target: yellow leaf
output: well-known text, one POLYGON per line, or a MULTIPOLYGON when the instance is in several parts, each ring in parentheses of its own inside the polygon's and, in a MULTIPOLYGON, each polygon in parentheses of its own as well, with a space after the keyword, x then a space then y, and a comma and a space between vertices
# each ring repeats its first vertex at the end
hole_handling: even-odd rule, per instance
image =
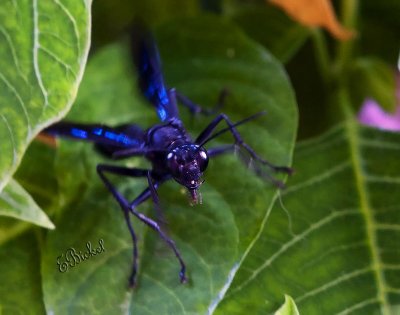
POLYGON ((284 10, 291 18, 304 25, 312 27, 325 27, 332 35, 338 39, 345 40, 352 38, 355 34, 354 31, 346 29, 338 22, 330 0, 268 0, 273 4, 284 10))

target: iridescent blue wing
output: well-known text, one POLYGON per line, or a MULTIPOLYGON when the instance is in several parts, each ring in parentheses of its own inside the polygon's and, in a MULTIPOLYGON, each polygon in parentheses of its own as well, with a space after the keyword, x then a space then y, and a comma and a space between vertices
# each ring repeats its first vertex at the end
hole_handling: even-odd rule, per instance
POLYGON ((98 124, 82 124, 66 122, 59 122, 43 130, 44 133, 55 136, 89 141, 101 146, 115 147, 116 149, 139 148, 144 145, 144 133, 140 128, 135 125, 125 125, 114 128, 98 124))
POLYGON ((150 33, 140 26, 136 26, 131 33, 131 48, 132 56, 138 72, 138 83, 141 91, 148 100, 155 106, 158 115, 161 121, 165 121, 173 117, 179 117, 178 109, 175 100, 171 100, 168 93, 168 90, 165 85, 161 67, 161 62, 158 50, 154 40, 150 33))

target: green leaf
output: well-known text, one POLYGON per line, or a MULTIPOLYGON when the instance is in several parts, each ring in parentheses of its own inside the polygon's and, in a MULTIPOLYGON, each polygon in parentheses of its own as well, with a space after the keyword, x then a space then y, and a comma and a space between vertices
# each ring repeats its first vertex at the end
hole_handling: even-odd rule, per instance
POLYGON ((283 292, 292 296, 302 314, 398 314, 400 279, 400 254, 399 250, 400 232, 400 170, 399 166, 400 150, 400 134, 380 131, 359 126, 356 122, 348 118, 345 124, 335 128, 319 138, 304 142, 296 148, 294 167, 297 173, 291 179, 286 190, 281 193, 282 201, 276 203, 260 238, 249 254, 216 314, 268 313, 278 307, 283 292))
MULTIPOLYGON (((34 233, 30 232, 3 244, 3 240, 0 236, 0 284, 0 309, 2 314, 45 314, 41 285, 40 269, 40 253, 34 233)), ((3 227, 10 226, 11 219, 1 217, 0 220, 0 231, 3 231, 3 227)), ((23 224, 19 222, 16 224, 23 224)))
MULTIPOLYGON (((95 165, 103 160, 93 153, 89 145, 85 147, 83 158, 87 166, 81 174, 75 170, 75 164, 57 163, 59 183, 63 178, 61 174, 71 170, 76 180, 67 180, 65 184, 75 196, 56 219, 57 229, 48 233, 42 264, 43 286, 46 309, 58 313, 135 313, 174 314, 211 312, 232 280, 242 257, 264 225, 276 194, 276 188, 260 179, 240 163, 237 157, 228 155, 211 161, 205 176, 206 182, 202 187, 203 203, 193 207, 189 206, 186 194, 177 183, 170 181, 159 189, 161 204, 168 222, 167 231, 176 243, 187 265, 189 281, 185 286, 179 283, 179 266, 174 255, 156 233, 136 219, 131 218, 139 240, 140 265, 137 288, 132 291, 127 289, 132 259, 132 244, 121 209, 95 174, 95 165), (97 247, 101 238, 104 243, 105 251, 61 272, 57 269, 57 258, 71 248, 84 252, 88 242, 97 247), (85 186, 78 195, 73 185, 85 186)), ((225 87, 231 91, 223 110, 234 122, 265 109, 269 113, 264 117, 242 126, 240 130, 244 138, 259 153, 273 162, 286 165, 290 163, 296 128, 297 115, 293 93, 281 65, 261 47, 251 41, 233 26, 214 17, 203 17, 198 19, 181 20, 162 26, 157 34, 167 82, 195 101, 206 106, 213 106, 221 89, 225 87)), ((129 70, 132 66, 125 46, 116 45, 108 47, 96 54, 89 64, 76 104, 68 119, 103 122, 111 125, 126 122, 137 123, 146 128, 158 122, 153 108, 133 91, 134 79, 129 70)), ((146 180, 109 176, 127 200, 132 200, 146 187, 146 180)), ((192 134, 196 135, 211 121, 212 117, 190 118, 183 106, 181 110, 184 123, 192 134)), ((60 160, 76 161, 72 148, 83 149, 75 143, 63 143, 67 148, 59 156, 60 160)), ((150 201, 137 209, 154 218, 154 211, 150 201)), ((130 166, 149 167, 138 158, 127 161, 130 166)), ((232 143, 232 137, 227 135, 209 146, 215 146, 224 141, 232 143)))
POLYGON ((91 0, 77 1, 72 0, 40 1, 16 1, 6 0, 0 7, 0 77, 0 142, 2 146, 0 157, 0 191, 6 184, 18 166, 27 147, 31 141, 43 127, 58 119, 68 111, 75 98, 78 86, 82 76, 89 47, 90 11, 91 0))
POLYGON ((298 51, 310 34, 310 31, 305 27, 304 27, 290 19, 283 11, 271 5, 267 5, 263 4, 263 6, 259 6, 248 9, 241 10, 236 14, 233 17, 236 23, 242 27, 246 33, 253 39, 264 45, 268 50, 282 62, 286 62, 290 60, 293 55, 298 51))
POLYGON ((11 217, 38 225, 46 228, 53 229, 55 228, 53 224, 46 215, 35 202, 26 190, 14 180, 11 180, 4 190, 0 194, 0 215, 5 216, 11 217))
POLYGON ((275 312, 275 315, 298 315, 300 314, 294 301, 290 296, 286 295, 285 296, 285 301, 283 305, 275 312))
POLYGON ((349 89, 353 98, 352 103, 360 107, 363 101, 367 98, 371 98, 378 102, 386 111, 394 112, 396 108, 396 90, 395 73, 394 69, 384 62, 375 58, 363 57, 365 58, 359 58, 355 61, 350 70, 349 89))

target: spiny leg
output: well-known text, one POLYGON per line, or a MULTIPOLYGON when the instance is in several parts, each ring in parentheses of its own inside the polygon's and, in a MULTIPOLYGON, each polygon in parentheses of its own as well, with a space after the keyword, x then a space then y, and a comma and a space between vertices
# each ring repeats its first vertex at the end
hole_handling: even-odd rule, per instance
POLYGON ((207 140, 218 125, 221 121, 225 121, 229 127, 229 130, 233 136, 235 140, 235 144, 240 146, 244 148, 252 158, 258 161, 263 164, 268 166, 275 171, 284 172, 290 174, 292 173, 292 169, 288 167, 284 166, 277 166, 266 160, 262 158, 246 143, 245 143, 240 134, 235 127, 226 114, 219 114, 203 131, 197 138, 195 142, 200 145, 207 141, 207 140))
POLYGON ((207 153, 210 158, 219 156, 223 154, 230 153, 234 153, 239 156, 240 160, 242 160, 242 162, 248 166, 249 166, 249 160, 239 149, 238 151, 238 147, 235 143, 230 145, 224 145, 213 148, 207 149, 207 153))
POLYGON ((219 155, 235 151, 235 145, 233 144, 231 145, 226 145, 213 148, 208 149, 207 152, 207 153, 210 158, 212 157, 219 156, 219 155))
POLYGON ((208 115, 212 115, 218 112, 223 106, 225 102, 226 98, 229 93, 227 89, 225 88, 220 91, 217 101, 216 105, 212 108, 208 109, 207 107, 206 109, 197 104, 191 100, 186 96, 177 91, 173 88, 171 88, 168 92, 171 98, 175 99, 180 102, 183 106, 187 107, 191 113, 191 114, 195 115, 200 114, 208 115))
POLYGON ((261 158, 248 144, 244 142, 240 134, 235 127, 264 114, 261 112, 240 121, 235 124, 231 122, 227 115, 223 114, 218 115, 203 131, 196 139, 195 143, 202 146, 209 141, 228 131, 233 135, 235 142, 231 147, 228 146, 210 149, 210 156, 216 156, 232 150, 236 151, 237 148, 241 148, 249 154, 250 159, 243 155, 239 149, 238 153, 241 160, 250 166, 258 176, 264 177, 276 186, 280 188, 284 188, 284 185, 282 181, 276 179, 267 172, 263 171, 260 165, 248 163, 254 160, 262 165, 266 165, 274 171, 277 172, 283 172, 290 175, 293 172, 291 168, 284 166, 277 166, 268 161, 261 158), (227 123, 228 127, 218 131, 219 132, 213 132, 221 121, 225 121, 227 123))
POLYGON ((154 204, 158 219, 159 222, 164 225, 166 224, 166 221, 161 208, 159 198, 156 189, 156 187, 154 186, 150 171, 148 171, 147 175, 148 187, 149 191, 150 189, 151 196, 154 204))
MULTIPOLYGON (((236 144, 231 144, 233 145, 228 145, 212 148, 208 150, 207 151, 209 158, 214 157, 227 153, 231 152, 235 152, 237 153, 240 159, 245 165, 249 166, 249 159, 241 152, 236 150, 237 146, 236 144)), ((280 188, 284 188, 284 183, 279 180, 276 179, 268 173, 262 172, 262 170, 258 168, 254 168, 255 173, 259 176, 264 176, 271 182, 276 186, 280 188)))
MULTIPOLYGON (((149 177, 151 178, 151 170, 131 168, 117 166, 100 164, 97 168, 102 172, 107 172, 118 175, 134 177, 146 177, 149 182, 149 177)), ((149 192, 150 187, 148 187, 133 201, 131 202, 130 206, 134 205, 137 206, 140 204, 135 203, 136 199, 140 200, 142 202, 148 199, 152 195, 149 192), (141 199, 145 197, 145 199, 141 199)), ((156 206, 156 213, 158 218, 164 223, 164 217, 158 202, 155 206, 156 206)), ((162 180, 157 182, 152 186, 154 190, 161 184, 169 178, 165 178, 162 180)), ((105 182, 106 186, 110 189, 109 185, 113 186, 106 177, 107 183, 105 182)), ((100 175, 101 179, 104 181, 104 174, 100 175)))
MULTIPOLYGON (((184 262, 179 251, 176 246, 173 240, 169 238, 157 223, 149 218, 146 217, 142 214, 138 212, 133 208, 131 210, 137 217, 148 225, 156 231, 158 232, 161 237, 170 247, 174 252, 181 265, 180 275, 180 279, 181 283, 187 282, 186 274, 186 267, 184 262)), ((160 212, 159 198, 157 192, 150 175, 149 171, 147 177, 148 179, 149 189, 154 203, 159 212, 160 212)))
MULTIPOLYGON (((97 166, 97 171, 104 184, 113 195, 120 205, 123 211, 125 219, 127 225, 132 239, 133 245, 133 258, 132 269, 131 274, 129 278, 129 286, 133 287, 135 284, 138 262, 137 238, 129 217, 129 206, 124 197, 123 198, 104 174, 104 172, 108 172, 112 174, 135 177, 145 177, 147 174, 147 170, 141 169, 132 169, 128 168, 101 164, 97 166)), ((132 202, 138 205, 146 200, 150 197, 150 194, 145 194, 146 190, 132 202)))
POLYGON ((132 239, 133 245, 133 256, 132 269, 131 273, 129 277, 129 285, 131 288, 135 286, 136 282, 136 278, 138 262, 138 258, 137 239, 132 224, 130 220, 129 212, 125 207, 123 210, 125 219, 132 239))
MULTIPOLYGON (((180 275, 180 280, 182 283, 186 282, 186 278, 185 274, 186 268, 182 258, 175 244, 162 230, 156 221, 152 220, 136 210, 136 207, 149 198, 152 197, 152 190, 155 191, 161 183, 169 179, 169 177, 160 180, 154 184, 151 180, 152 188, 148 187, 133 201, 129 204, 125 198, 121 195, 104 174, 103 172, 107 172, 118 175, 138 177, 145 177, 149 176, 149 170, 139 169, 135 169, 101 164, 97 166, 97 170, 100 177, 108 189, 120 205, 124 212, 129 211, 144 223, 156 231, 157 231, 160 236, 169 246, 173 251, 177 258, 181 266, 180 275)), ((134 286, 137 267, 137 256, 138 258, 137 250, 134 249, 133 253, 134 257, 132 272, 130 278, 130 286, 134 286)), ((126 221, 131 234, 134 245, 134 248, 137 248, 136 237, 135 232, 132 233, 133 228, 129 220, 126 221)), ((125 217, 129 218, 129 216, 125 217)))
POLYGON ((126 148, 118 150, 117 150, 113 153, 111 157, 114 159, 121 159, 129 157, 138 156, 143 156, 150 153, 155 152, 160 152, 165 151, 164 149, 152 148, 137 148, 134 147, 130 148, 126 148))

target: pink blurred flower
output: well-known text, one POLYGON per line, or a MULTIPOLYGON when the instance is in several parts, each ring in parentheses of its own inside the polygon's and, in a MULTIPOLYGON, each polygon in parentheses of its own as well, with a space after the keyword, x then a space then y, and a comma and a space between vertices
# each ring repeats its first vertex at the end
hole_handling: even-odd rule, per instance
MULTIPOLYGON (((371 99, 366 99, 363 104, 358 114, 358 121, 362 124, 381 129, 393 131, 400 131, 400 75, 397 71, 396 78, 396 87, 397 85, 396 93, 397 105, 395 113, 391 114, 384 111, 381 107, 375 100, 371 99)), ((399 66, 400 64, 400 57, 399 59, 399 66)), ((399 68, 400 71, 400 65, 399 68)))
POLYGON ((397 106, 396 112, 393 114, 388 113, 383 110, 377 102, 371 99, 367 99, 363 104, 361 109, 358 115, 359 122, 365 125, 382 129, 394 131, 400 131, 400 106, 397 106))

